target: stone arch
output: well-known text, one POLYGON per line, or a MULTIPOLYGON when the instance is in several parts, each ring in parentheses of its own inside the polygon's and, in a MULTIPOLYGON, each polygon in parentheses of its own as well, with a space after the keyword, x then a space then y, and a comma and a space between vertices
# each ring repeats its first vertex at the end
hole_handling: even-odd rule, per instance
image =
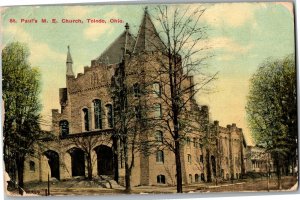
POLYGON ((85 176, 85 162, 84 151, 82 149, 74 147, 74 148, 69 149, 68 152, 70 154, 71 158, 71 168, 72 176, 85 176))
POLYGON ((51 172, 50 176, 55 178, 59 180, 60 178, 60 174, 59 165, 60 167, 59 160, 59 155, 56 151, 50 150, 48 150, 43 153, 43 155, 45 155, 47 157, 49 166, 50 168, 50 174, 51 172))
POLYGON ((99 176, 102 175, 112 175, 114 174, 113 165, 113 153, 112 148, 105 145, 100 145, 94 148, 94 149, 97 155, 97 171, 99 176))

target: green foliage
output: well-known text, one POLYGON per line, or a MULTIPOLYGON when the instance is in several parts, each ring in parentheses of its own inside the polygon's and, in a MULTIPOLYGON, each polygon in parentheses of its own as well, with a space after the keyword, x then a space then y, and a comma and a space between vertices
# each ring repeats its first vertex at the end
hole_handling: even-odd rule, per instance
POLYGON ((38 70, 31 67, 28 61, 29 55, 29 51, 25 44, 14 42, 9 44, 3 49, 2 54, 3 91, 3 96, 5 112, 4 129, 4 156, 6 167, 13 167, 16 162, 18 167, 18 161, 25 157, 29 153, 33 153, 33 144, 38 139, 41 132, 39 124, 40 120, 40 112, 41 106, 39 101, 40 83, 40 74, 38 70))
POLYGON ((295 56, 291 55, 281 60, 272 60, 270 59, 261 65, 257 71, 250 80, 250 91, 246 108, 250 127, 254 136, 257 145, 264 147, 267 151, 273 154, 284 156, 290 155, 297 151, 295 149, 297 146, 297 115, 296 82, 296 73, 294 57, 295 56))

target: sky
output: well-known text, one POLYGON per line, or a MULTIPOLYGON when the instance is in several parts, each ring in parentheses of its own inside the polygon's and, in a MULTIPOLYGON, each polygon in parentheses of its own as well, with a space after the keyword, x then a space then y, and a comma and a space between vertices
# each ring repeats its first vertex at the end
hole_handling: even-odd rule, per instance
MULTIPOLYGON (((208 26, 208 43, 214 56, 208 60, 207 72, 214 73, 218 72, 218 78, 213 84, 213 89, 210 93, 198 92, 196 99, 200 105, 209 105, 211 121, 218 120, 221 126, 234 123, 245 131, 247 139, 251 138, 251 133, 247 124, 245 107, 249 88, 249 80, 261 63, 270 58, 282 58, 295 52, 294 46, 294 19, 292 3, 268 3, 237 3, 195 4, 191 7, 201 6, 207 8, 200 20, 202 26, 208 26)), ((43 128, 47 130, 51 129, 51 109, 60 109, 58 89, 66 86, 65 82, 67 46, 70 45, 73 62, 73 70, 75 74, 83 72, 83 66, 90 66, 91 60, 99 56, 124 30, 125 21, 129 23, 131 32, 136 35, 143 15, 145 5, 89 5, 61 6, 24 6, 3 8, 1 16, 2 24, 1 32, 2 38, 1 48, 13 41, 19 41, 27 44, 31 54, 29 58, 31 65, 40 69, 42 76, 41 101, 43 106, 42 113, 44 119, 43 128), (87 18, 106 19, 121 19, 124 23, 91 24, 86 22, 87 18), (63 19, 80 19, 85 22, 77 24, 50 23, 50 19, 55 19, 59 22, 63 19), (21 19, 37 19, 39 23, 19 23, 21 19), (40 23, 43 18, 48 19, 49 23, 40 23), (10 19, 16 19, 18 23, 11 23, 10 19)), ((151 4, 148 9, 151 15, 151 4)))

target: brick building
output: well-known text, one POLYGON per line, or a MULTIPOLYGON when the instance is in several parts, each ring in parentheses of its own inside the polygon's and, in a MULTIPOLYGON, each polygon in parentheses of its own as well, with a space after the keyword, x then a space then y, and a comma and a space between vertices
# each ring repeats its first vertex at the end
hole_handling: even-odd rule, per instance
MULTIPOLYGON (((46 181, 48 174, 53 178, 60 180, 70 179, 74 177, 85 177, 89 176, 116 179, 120 184, 124 184, 124 159, 118 138, 114 136, 115 131, 114 102, 111 91, 112 82, 122 67, 126 66, 126 73, 130 75, 129 81, 125 83, 132 86, 132 95, 131 100, 136 119, 141 118, 138 105, 143 104, 154 109, 149 114, 155 118, 165 119, 167 115, 166 107, 161 100, 161 94, 164 90, 168 90, 163 83, 164 77, 151 76, 161 63, 156 60, 164 55, 157 49, 161 49, 165 46, 159 37, 147 11, 145 11, 137 37, 132 36, 128 23, 126 24, 124 32, 97 58, 91 61, 91 66, 84 67, 84 73, 79 73, 75 76, 72 68, 73 62, 69 46, 68 48, 66 64, 66 88, 59 88, 60 110, 52 109, 52 131, 53 136, 42 141, 43 145, 38 146, 36 156, 28 158, 25 164, 24 182, 37 181, 46 181), (145 94, 139 90, 142 84, 152 92, 145 94)), ((234 124, 223 127, 219 126, 219 121, 210 122, 208 105, 199 106, 192 97, 186 113, 194 113, 196 118, 203 128, 185 135, 181 150, 183 182, 187 184, 197 182, 208 182, 218 180, 239 179, 245 171, 245 143, 242 130, 234 124)), ((175 156, 173 152, 163 147, 162 143, 169 138, 168 133, 153 126, 153 128, 137 134, 136 139, 140 141, 155 141, 156 148, 148 153, 139 151, 135 153, 134 165, 132 171, 132 185, 148 185, 165 184, 172 185, 176 184, 175 156)), ((191 75, 184 84, 188 86, 194 81, 191 75)))

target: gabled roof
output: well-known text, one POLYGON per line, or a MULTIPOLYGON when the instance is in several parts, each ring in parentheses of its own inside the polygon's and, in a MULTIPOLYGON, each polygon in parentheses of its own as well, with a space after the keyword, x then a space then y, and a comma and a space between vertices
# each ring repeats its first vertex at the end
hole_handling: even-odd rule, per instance
POLYGON ((158 34, 152 21, 146 8, 145 11, 143 19, 139 29, 137 38, 136 43, 134 49, 134 53, 138 53, 148 51, 161 51, 166 48, 165 47, 165 46, 158 34))
POLYGON ((126 53, 131 53, 133 50, 135 42, 135 38, 133 36, 129 31, 129 26, 130 25, 126 24, 126 30, 112 43, 110 45, 100 56, 95 59, 98 63, 99 62, 107 64, 111 64, 120 63, 122 60, 124 53, 125 47, 126 49, 126 53))

